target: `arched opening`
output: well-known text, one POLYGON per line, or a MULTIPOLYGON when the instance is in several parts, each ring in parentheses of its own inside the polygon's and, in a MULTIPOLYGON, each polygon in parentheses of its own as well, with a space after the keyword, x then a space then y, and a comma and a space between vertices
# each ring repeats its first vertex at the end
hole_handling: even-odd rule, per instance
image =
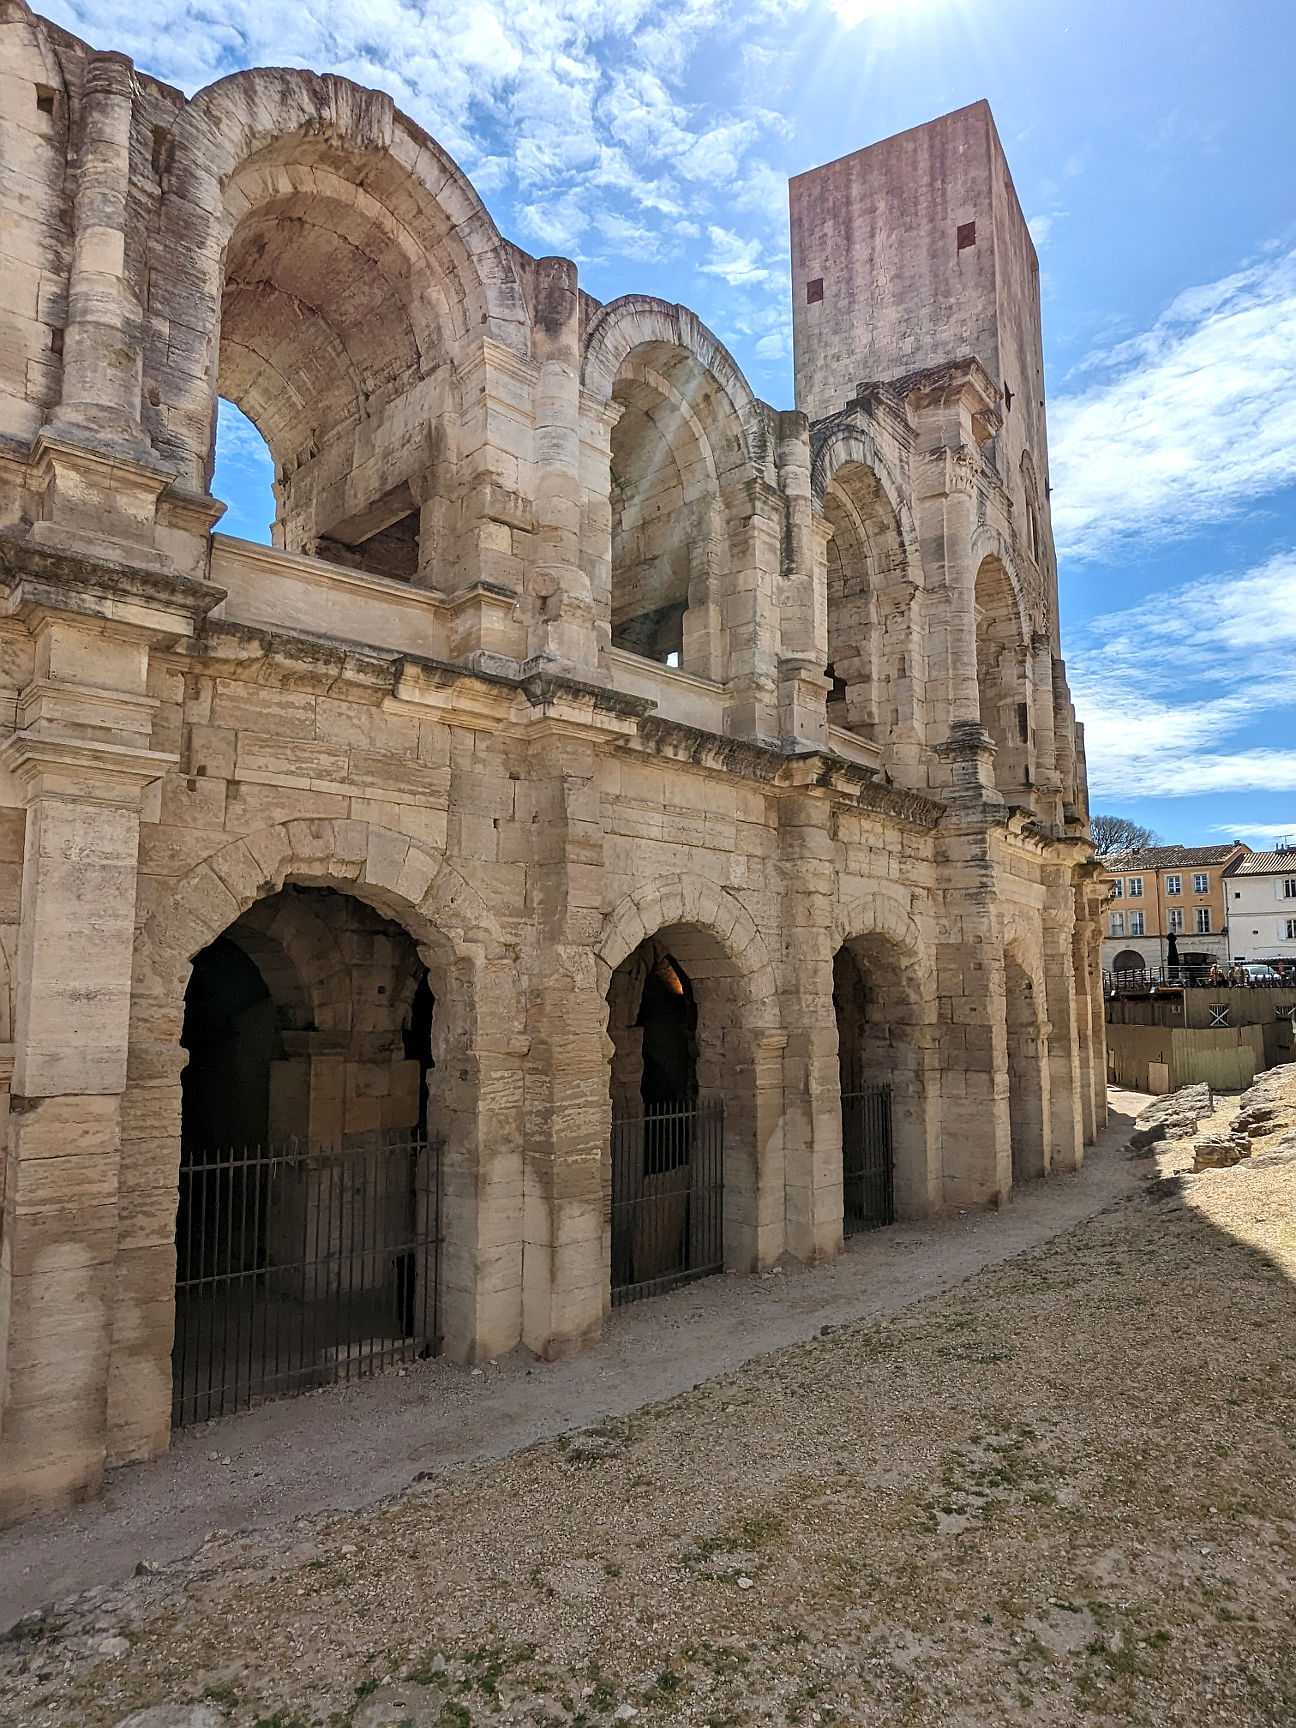
POLYGON ((612 1117, 610 1220, 610 1273, 613 1304, 637 1301, 740 1262, 755 1186, 754 1148, 747 1147, 753 1125, 753 1072, 744 1029, 744 995, 738 970, 715 938, 696 927, 676 926, 642 942, 613 972, 608 991, 612 1117))
POLYGON ((1027 670, 1028 651, 1016 597, 1007 571, 997 558, 987 557, 978 570, 975 587, 977 668, 981 723, 995 744, 994 780, 1000 792, 1025 789, 1032 785, 1033 741, 1030 681, 1027 670))
POLYGON ((234 1411, 260 1398, 360 1375, 438 1348, 437 1258, 439 1219, 435 1102, 429 1103, 435 1005, 426 968, 409 933, 366 903, 328 888, 290 886, 254 906, 195 957, 186 994, 182 1041, 189 1058, 182 1075, 180 1181, 176 1229, 176 1331, 173 1358, 173 1423, 180 1424, 234 1411))
POLYGON ((823 496, 823 513, 833 533, 827 549, 827 591, 830 691, 828 701, 828 722, 868 738, 884 739, 910 714, 912 681, 908 647, 909 588, 906 582, 903 544, 893 508, 876 473, 861 462, 847 462, 837 469, 823 496))
POLYGON ((611 434, 611 646, 710 678, 725 677, 720 585, 731 561, 725 512, 727 479, 742 458, 741 430, 717 380, 686 350, 658 341, 634 349, 617 374, 611 395, 620 412, 611 434), (717 426, 726 426, 728 437, 715 436, 717 426))
POLYGON ((1005 958, 1005 982, 1010 1125, 1013 1183, 1030 1180, 1047 1173, 1047 1104, 1045 1070, 1047 1052, 1041 1026, 1042 1006, 1032 976, 1011 952, 1005 958))
POLYGON ((260 544, 270 544, 276 512, 274 464, 269 449, 254 423, 233 404, 221 398, 218 406, 212 491, 227 507, 220 521, 221 533, 260 544))
POLYGON ((919 1034, 920 1010, 902 957, 884 937, 868 936, 853 938, 835 953, 833 965, 833 998, 837 1027, 843 1151, 843 1232, 847 1237, 894 1222, 896 1218, 921 1215, 927 1208, 927 1144, 923 1042, 919 1034))
POLYGON ((241 211, 225 246, 217 391, 257 428, 273 458, 276 511, 272 534, 275 545, 389 579, 416 581, 431 552, 423 512, 445 453, 427 442, 447 414, 448 367, 439 323, 438 288, 427 256, 410 232, 420 198, 407 173, 389 157, 376 167, 330 149, 323 140, 298 137, 280 141, 241 165, 226 192, 226 208, 241 211))
POLYGON ((1115 956, 1110 969, 1117 974, 1141 973, 1145 972, 1147 963, 1143 955, 1138 951, 1131 949, 1124 949, 1115 956))

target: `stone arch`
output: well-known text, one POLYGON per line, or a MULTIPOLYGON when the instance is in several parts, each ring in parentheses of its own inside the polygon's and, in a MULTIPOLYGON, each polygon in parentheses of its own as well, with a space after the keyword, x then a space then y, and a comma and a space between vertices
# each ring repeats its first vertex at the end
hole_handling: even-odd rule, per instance
POLYGON ((1143 954, 1138 950, 1127 947, 1118 952, 1113 959, 1109 970, 1115 975, 1124 972, 1143 973, 1147 968, 1147 962, 1143 954))
POLYGON ((850 464, 857 464, 871 471, 888 502, 895 517, 907 558, 916 556, 918 548, 917 530, 906 494, 871 434, 860 426, 843 426, 833 431, 816 450, 812 460, 811 479, 812 494, 817 504, 822 507, 823 498, 840 470, 850 464))
POLYGON ((1006 583, 1017 630, 1023 643, 1028 643, 1037 629, 1048 629, 1048 617, 1043 609, 1037 618, 1034 613, 1028 585, 1017 562, 1013 546, 999 529, 987 523, 977 526, 972 537, 971 553, 974 566, 979 569, 988 560, 993 560, 1001 570, 1006 583))
POLYGON ((1039 569, 1044 568, 1046 562, 1041 493, 1033 461, 1029 451, 1024 451, 1021 459, 1020 472, 1024 511, 1022 540, 1027 554, 1039 569))
MULTIPOLYGON (((730 676, 729 637, 733 608, 725 603, 753 557, 751 479, 769 479, 767 430, 763 411, 723 346, 686 309, 636 295, 601 309, 587 335, 581 374, 591 397, 607 406, 609 472, 606 553, 592 557, 591 584, 611 645, 721 682, 730 676)), ((590 541, 601 531, 602 501, 590 511, 590 541)))
POLYGON ((1013 1184, 1046 1174, 1050 1164, 1050 1082, 1048 1053, 1050 1028, 1047 1018, 1046 980, 1039 954, 1038 938, 1032 943, 1021 929, 1011 925, 1005 930, 1004 981, 1009 1118, 1013 1184))
POLYGON ((924 1216, 942 1203, 937 1125, 939 1094, 934 956, 905 900, 881 884, 870 884, 867 893, 853 894, 838 907, 832 930, 835 980, 843 980, 842 956, 848 956, 859 973, 866 999, 856 1006, 854 1017, 837 1001, 835 1019, 838 1038, 848 1034, 859 1041, 859 1052, 838 1049, 838 1068, 842 1086, 881 1083, 890 1085, 895 1215, 900 1219, 924 1216))
POLYGON ((500 1078, 511 1057, 492 1052, 492 1094, 487 1098, 480 1074, 478 1023, 484 1012, 493 1024, 520 1024, 519 986, 497 923, 474 888, 437 854, 408 836, 359 820, 301 819, 278 824, 233 840, 168 888, 137 933, 132 987, 127 1085, 122 1100, 121 1209, 131 1223, 130 1240, 119 1259, 109 1397, 109 1447, 114 1463, 150 1455, 168 1446, 175 1253, 174 1229, 179 1165, 183 1010, 191 959, 257 903, 290 884, 332 888, 362 901, 407 931, 432 977, 440 1021, 433 1044, 440 1078, 436 1109, 444 1139, 442 1284, 446 1351, 459 1358, 473 1353, 478 1327, 474 1251, 479 1164, 484 1158, 505 1159, 521 1144, 515 1101, 521 1090, 500 1078))
POLYGON ((626 295, 602 307, 590 323, 584 340, 580 373, 582 385, 602 404, 610 401, 620 369, 636 349, 656 345, 679 349, 692 356, 699 368, 712 376, 741 428, 746 460, 760 476, 769 479, 770 449, 765 415, 736 362, 721 342, 688 308, 645 295, 626 295))
MULTIPOLYGON (((181 483, 201 492, 207 483, 216 388, 215 369, 228 248, 242 227, 252 251, 277 244, 274 226, 316 222, 326 213, 334 257, 372 256, 374 268, 355 277, 377 276, 382 303, 374 312, 359 306, 346 332, 333 331, 343 347, 395 336, 406 322, 405 383, 427 379, 438 357, 459 364, 484 335, 522 355, 529 351, 529 323, 513 257, 472 186, 446 152, 381 94, 339 78, 290 69, 254 69, 233 74, 199 92, 180 114, 168 145, 154 277, 158 317, 166 321, 168 347, 153 359, 186 381, 154 431, 162 452, 181 466, 181 483), (166 306, 185 305, 185 320, 166 319, 166 306)), ((373 392, 391 387, 392 355, 351 380, 361 419, 373 392)), ((330 350, 329 368, 350 357, 330 350)), ((308 443, 304 420, 296 441, 308 443)))
POLYGON ((816 455, 811 481, 819 511, 832 532, 826 551, 829 699, 829 721, 881 742, 916 727, 915 691, 922 686, 923 639, 914 608, 918 585, 913 579, 915 538, 908 506, 868 433, 848 426, 834 433, 816 455))
POLYGON ((980 723, 995 744, 994 777, 999 792, 1008 793, 1031 787, 1034 779, 1035 741, 1034 682, 1032 676, 1032 643, 1027 616, 1009 566, 994 552, 987 552, 976 567, 974 594, 976 662, 980 723))
POLYGON ((299 820, 278 824, 231 842, 189 872, 147 920, 137 940, 136 986, 150 991, 172 989, 194 954, 221 933, 256 902, 292 881, 350 891, 406 927, 416 942, 431 949, 444 966, 463 956, 480 957, 503 946, 497 923, 477 891, 441 856, 407 835, 359 820, 299 820))
MULTIPOLYGON (((634 1115, 633 1088, 617 1084, 620 1066, 638 1059, 619 1044, 633 1024, 649 958, 667 957, 685 970, 697 1007, 696 1041, 698 1097, 704 1102, 722 1101, 724 1116, 723 1258, 726 1268, 744 1270, 770 1263, 784 1247, 783 1105, 782 1036, 770 1015, 777 1014, 776 975, 763 939, 749 914, 732 895, 696 877, 684 875, 631 892, 607 918, 595 953, 603 998, 608 1005, 608 1084, 634 1115)), ((611 1158, 605 1161, 606 1266, 611 1277, 611 1158)))
POLYGON ((225 932, 254 961, 278 1004, 293 1005, 300 1020, 299 1030, 309 1025, 322 1031, 341 1032, 350 1030, 350 998, 329 987, 346 966, 335 932, 299 900, 284 900, 281 895, 271 895, 254 902, 225 932))
POLYGON ((628 893, 605 919, 603 934, 595 949, 604 990, 613 971, 638 947, 664 929, 687 925, 711 933, 746 982, 745 992, 752 1001, 777 1009, 776 981, 772 961, 757 925, 738 899, 710 881, 690 875, 671 878, 628 893))

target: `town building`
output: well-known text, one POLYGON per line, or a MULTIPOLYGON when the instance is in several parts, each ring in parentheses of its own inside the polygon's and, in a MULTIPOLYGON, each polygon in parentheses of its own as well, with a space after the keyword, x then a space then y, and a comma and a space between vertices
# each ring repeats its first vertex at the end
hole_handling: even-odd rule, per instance
POLYGON ((1296 974, 1296 848, 1287 847, 1268 852, 1249 852, 1230 863, 1226 872, 1225 890, 1228 902, 1230 955, 1234 960, 1289 962, 1296 974))
POLYGON ((435 1349, 466 1363, 520 1346, 550 1358, 595 1339, 612 1305, 708 1273, 832 1257, 850 1231, 946 1207, 1004 1204, 1019 1181, 1074 1168, 1105 1117, 1100 881, 1088 838, 1083 741, 1064 678, 1050 519, 1037 260, 984 102, 799 177, 791 187, 796 408, 757 401, 725 347, 687 308, 639 294, 601 305, 566 258, 534 258, 504 238, 455 162, 383 94, 301 70, 240 71, 189 98, 6 0, 0 8, 0 756, 0 1003, 9 1099, 0 1262, 0 1513, 92 1492, 106 1466, 157 1454, 177 1423, 435 1349), (273 546, 221 537, 211 482, 218 396, 254 420, 275 459, 273 546))
POLYGON ((1228 960, 1228 910, 1224 874, 1248 854, 1248 847, 1238 842, 1208 847, 1157 846, 1135 849, 1102 857, 1098 862, 1109 892, 1102 943, 1103 971, 1120 976, 1168 965, 1207 966, 1228 960))

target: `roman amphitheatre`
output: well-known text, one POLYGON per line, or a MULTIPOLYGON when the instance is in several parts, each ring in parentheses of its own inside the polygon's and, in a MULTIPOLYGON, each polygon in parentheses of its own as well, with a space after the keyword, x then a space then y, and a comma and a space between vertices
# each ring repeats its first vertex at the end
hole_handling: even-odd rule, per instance
MULTIPOLYGON (((818 1622, 789 1603, 865 1585, 843 1558, 811 1584, 797 1542, 836 1502, 831 1465, 764 1435, 778 1508, 731 1484, 725 1443, 709 1482, 679 1463, 688 1513, 660 1511, 678 1424, 719 1435, 736 1410, 803 1398, 827 1361, 878 1395, 947 1328, 982 1363, 1000 1359, 953 1275, 997 1279, 985 1312, 1016 1299, 1009 1268, 1134 1193, 1107 1119, 1097 871, 1089 839, 1084 748, 1063 665, 1050 511, 1037 262, 989 108, 980 102, 792 180, 793 407, 758 401, 722 342, 686 307, 639 293, 600 304, 568 258, 531 256, 506 238, 448 153, 381 93, 303 70, 239 71, 188 97, 8 0, 0 8, 0 679, 6 699, 0 785, 0 1045, 8 1102, 0 1295, 0 1501, 15 1614, 43 1604, 37 1573, 80 1606, 19 1623, 3 1661, 14 1721, 112 1722, 161 1703, 186 1723, 665 1719, 755 1721, 722 1692, 785 1623, 798 1720, 829 1720, 804 1661, 818 1622), (218 399, 255 423, 275 463, 272 545, 223 536, 212 481, 218 399), (439 1603, 411 1647, 380 1632, 423 1612, 387 1586, 421 1544, 412 1463, 445 1477, 437 1518, 466 1534, 415 1595, 439 1603), (340 1587, 371 1619, 311 1649, 301 1691, 266 1582, 304 1567, 292 1597, 340 1587), (139 1554, 104 1560, 139 1582, 96 1597, 73 1549, 104 1517, 139 1554), (643 1566, 629 1643, 565 1642, 643 1566), (231 1528, 265 1521, 253 1479, 274 1479, 279 1537, 203 1537, 240 1460, 231 1528), (517 1528, 479 1483, 490 1538, 470 1535, 476 1463, 506 1454, 517 1528), (640 1468, 634 1396, 597 1409, 606 1375, 662 1403, 640 1468), (868 1289, 867 1271, 913 1257, 905 1302, 868 1289), (734 1620, 789 1565, 760 1631, 734 1620), (476 1566, 533 1592, 485 1605, 476 1566), (666 1602, 696 1588, 707 1604, 691 1633, 666 1602), (920 1299, 939 1305, 885 1337, 886 1315, 920 1299), (299 1447, 291 1490, 268 1460, 299 1447)), ((923 1541, 1017 1512, 1046 1479, 1075 1476, 1062 1416, 963 1434, 958 1393, 941 1439, 963 1475, 931 1506, 895 1480, 923 1541)), ((1126 1648, 1087 1597, 1083 1632, 1126 1648)), ((843 1464, 843 1515, 869 1517, 843 1464)), ((1023 1607, 1011 1636, 1049 1642, 1023 1607)))

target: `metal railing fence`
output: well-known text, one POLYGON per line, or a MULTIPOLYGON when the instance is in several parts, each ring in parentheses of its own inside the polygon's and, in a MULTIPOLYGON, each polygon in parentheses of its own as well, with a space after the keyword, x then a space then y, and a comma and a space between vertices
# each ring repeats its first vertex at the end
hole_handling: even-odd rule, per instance
POLYGON ((894 1159, 891 1085, 877 1082, 842 1095, 843 1185, 843 1233, 847 1237, 894 1222, 894 1159))
POLYGON ((683 1100, 647 1108, 643 1114, 612 1119, 612 1303, 617 1306, 660 1294, 679 1285, 723 1270, 723 1103, 716 1101, 697 1103, 683 1100))
POLYGON ((326 1151, 298 1144, 194 1154, 182 1163, 177 1218, 177 1260, 172 1423, 179 1426, 243 1410, 261 1399, 373 1374, 388 1365, 435 1353, 440 1347, 438 1285, 441 1216, 440 1147, 404 1135, 326 1151))

